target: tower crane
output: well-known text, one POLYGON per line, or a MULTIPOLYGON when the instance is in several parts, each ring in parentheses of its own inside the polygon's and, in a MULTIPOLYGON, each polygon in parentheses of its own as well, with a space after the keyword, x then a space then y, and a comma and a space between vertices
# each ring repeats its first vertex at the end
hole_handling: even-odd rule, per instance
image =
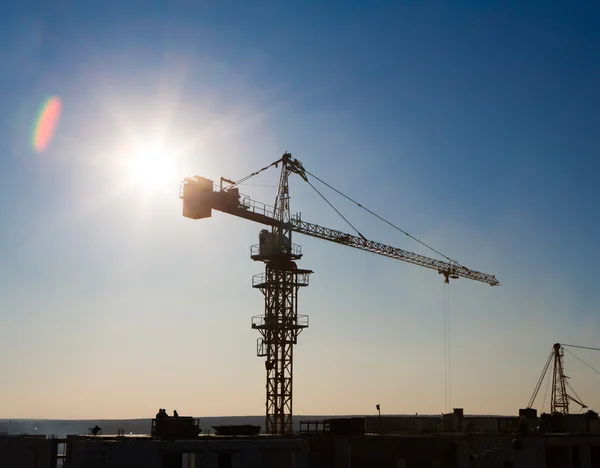
POLYGON ((466 278, 496 286, 500 284, 495 276, 470 269, 454 261, 441 261, 367 239, 359 232, 355 235, 303 221, 299 214, 291 215, 288 178, 293 173, 310 184, 309 176, 316 177, 306 171, 302 163, 286 152, 281 158, 247 177, 236 182, 222 177, 218 186, 211 180, 198 176, 184 178, 180 188, 180 197, 183 201, 183 216, 192 219, 210 218, 213 209, 268 226, 271 230, 263 229, 259 235, 259 244, 251 247, 251 259, 265 263, 265 271, 253 277, 253 287, 259 289, 265 297, 264 315, 252 317, 252 327, 262 334, 257 343, 257 356, 265 357, 266 379, 266 433, 286 435, 293 432, 292 407, 293 348, 301 331, 308 326, 308 317, 297 313, 299 287, 308 287, 311 270, 298 268, 296 263, 302 256, 300 245, 292 244, 292 233, 298 233, 436 270, 448 283, 450 279, 466 278), (237 186, 254 176, 272 167, 277 167, 282 164, 277 195, 273 207, 261 203, 240 194, 237 186))
MULTIPOLYGON (((600 351, 600 348, 568 344, 555 343, 554 344, 528 404, 528 408, 532 408, 545 377, 548 373, 551 364, 553 365, 550 410, 551 413, 569 414, 570 408, 570 402, 577 404, 583 409, 588 408, 577 394, 569 382, 569 378, 564 372, 564 350, 595 372, 600 374, 597 370, 571 352, 568 348, 577 348, 596 351, 600 351), (569 394, 568 388, 573 395, 569 394)), ((548 386, 550 383, 550 375, 548 375, 548 386)))
POLYGON ((564 357, 564 347, 559 343, 555 343, 548 357, 540 377, 527 407, 532 408, 541 386, 552 362, 553 365, 551 399, 550 405, 551 409, 551 413, 556 413, 569 414, 569 402, 571 401, 577 404, 583 408, 588 408, 581 400, 568 382, 569 377, 565 375, 563 359, 564 357), (567 391, 567 386, 574 393, 577 397, 570 395, 567 391))

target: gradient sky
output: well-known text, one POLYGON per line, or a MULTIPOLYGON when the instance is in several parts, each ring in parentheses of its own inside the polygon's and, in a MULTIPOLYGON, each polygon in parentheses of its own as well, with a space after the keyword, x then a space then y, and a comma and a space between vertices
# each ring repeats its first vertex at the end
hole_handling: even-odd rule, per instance
MULTIPOLYGON (((181 177, 194 174, 239 179, 290 151, 307 169, 422 240, 471 268, 497 275, 501 288, 462 279, 450 284, 451 405, 472 413, 516 414, 528 401, 554 341, 600 347, 598 270, 600 106, 600 12, 577 2, 530 2, 409 1, 253 2, 139 1, 65 2, 17 2, 0 15, 0 307, 0 418, 149 418, 160 407, 198 416, 264 413, 264 360, 255 356, 256 331, 250 329, 251 317, 263 313, 263 296, 251 287, 251 277, 263 268, 248 257, 261 226, 217 212, 208 220, 194 221, 182 218, 178 190, 181 177), (129 177, 123 162, 133 141, 150 139, 163 136, 178 168, 164 179, 170 190, 153 190, 129 177), (30 133, 41 104, 50 96, 61 97, 62 119, 46 152, 34 152, 30 133)), ((298 414, 374 414, 377 402, 385 413, 438 413, 446 409, 444 377, 444 283, 436 272, 314 239, 295 236, 305 252, 300 265, 314 270, 310 287, 300 292, 300 311, 312 320, 295 350, 294 412, 298 414)), ((325 190, 325 194, 369 238, 428 255, 435 254, 325 190)), ((302 219, 351 232, 349 227, 300 179, 292 179, 292 211, 302 211, 302 219)), ((600 409, 600 377, 567 354, 565 366, 578 395, 592 408, 600 409)), ((263 202, 274 203, 278 173, 271 169, 242 190, 263 202)), ((600 370, 600 353, 574 350, 579 357, 600 370)))

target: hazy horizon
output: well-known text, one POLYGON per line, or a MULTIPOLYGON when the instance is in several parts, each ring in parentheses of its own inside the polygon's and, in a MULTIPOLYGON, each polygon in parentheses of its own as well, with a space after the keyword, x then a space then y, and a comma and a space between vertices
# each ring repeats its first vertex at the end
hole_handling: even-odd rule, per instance
MULTIPOLYGON (((12 435, 21 434, 44 434, 50 436, 64 437, 68 434, 87 434, 91 428, 97 425, 102 429, 101 434, 105 435, 118 434, 122 429, 125 433, 138 434, 149 434, 151 430, 151 418, 142 418, 138 419, 90 419, 60 420, 52 419, 48 420, 38 419, 0 419, 0 433, 5 432, 12 435)), ((213 426, 226 425, 259 425, 263 434, 265 430, 265 416, 250 416, 209 417, 197 416, 203 434, 214 433, 213 426)), ((368 417, 378 419, 379 415, 373 414, 367 415, 296 415, 293 420, 294 430, 299 431, 301 420, 320 420, 332 417, 368 417)), ((391 414, 381 414, 382 418, 388 417, 393 418, 415 418, 414 414, 395 415, 391 414)), ((466 417, 472 416, 484 418, 489 417, 502 417, 502 415, 471 415, 465 414, 466 417)), ((441 419, 441 415, 424 415, 417 415, 420 417, 441 419)), ((517 418, 516 414, 511 416, 517 418)))
MULTIPOLYGON (((111 418, 107 419, 93 418, 62 419, 58 418, 53 418, 49 419, 43 418, 0 418, 0 422, 13 421, 104 421, 145 421, 153 419, 155 417, 144 417, 140 418, 111 418)), ((309 414, 303 415, 293 415, 294 420, 305 417, 309 418, 352 417, 379 417, 377 413, 361 414, 352 414, 327 414, 313 415, 309 414)), ((211 419, 224 419, 247 418, 260 418, 265 419, 265 415, 229 415, 225 416, 203 415, 180 415, 183 416, 190 416, 194 418, 211 419)), ((519 414, 477 414, 463 413, 467 416, 505 417, 515 417, 519 414)), ((402 416, 403 417, 415 417, 415 413, 403 413, 401 414, 382 414, 381 417, 387 416, 394 417, 402 416)), ((427 417, 440 417, 441 414, 435 414, 419 413, 418 416, 427 417)))

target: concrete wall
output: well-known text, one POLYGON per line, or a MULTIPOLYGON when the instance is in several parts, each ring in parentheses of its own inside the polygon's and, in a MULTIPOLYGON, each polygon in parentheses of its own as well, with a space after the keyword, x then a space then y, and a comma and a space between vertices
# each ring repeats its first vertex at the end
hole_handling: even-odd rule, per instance
POLYGON ((589 435, 562 434, 560 435, 541 436, 537 435, 522 437, 514 435, 500 436, 490 436, 482 435, 455 439, 456 447, 456 468, 587 468, 600 468, 600 437, 589 435), (520 444, 515 445, 514 440, 518 440, 520 444))
POLYGON ((582 415, 578 414, 571 414, 566 416, 565 426, 566 428, 566 432, 577 434, 584 433, 586 432, 586 423, 582 415))
POLYGON ((477 418, 465 418, 463 421, 462 431, 469 432, 492 434, 498 433, 498 418, 491 418, 479 417, 477 418))
POLYGON ((74 468, 103 468, 107 467, 114 468, 125 468, 131 466, 143 466, 149 468, 162 468, 162 457, 158 454, 157 445, 152 446, 150 441, 138 440, 132 440, 125 442, 74 440, 70 442, 69 452, 69 456, 66 461, 65 467, 74 468))
POLYGON ((80 439, 71 441, 70 458, 64 468, 129 468, 135 466, 150 468, 181 467, 192 468, 217 468, 224 466, 231 468, 308 468, 308 441, 299 439, 278 440, 269 438, 247 439, 231 439, 208 438, 195 441, 162 441, 144 440, 104 441, 80 439))
MULTIPOLYGON (((138 466, 146 468, 389 468, 574 468, 600 468, 600 434, 559 434, 519 436, 515 435, 479 435, 468 436, 445 435, 435 436, 413 436, 319 437, 304 439, 289 438, 285 439, 266 437, 233 439, 210 437, 192 441, 155 441, 148 439, 125 438, 120 440, 77 438, 70 440, 70 461, 64 468, 128 468, 138 466), (521 443, 514 445, 515 439, 521 443)), ((0 437, 0 468, 55 468, 52 462, 57 440, 20 437, 0 437)))
POLYGON ((325 437, 309 437, 309 464, 310 468, 332 468, 335 463, 335 458, 334 447, 331 438, 325 437))
POLYGON ((381 467, 394 468, 398 466, 413 467, 439 467, 454 466, 455 461, 456 445, 452 438, 432 437, 373 436, 349 439, 351 454, 351 468, 377 468, 381 467))
POLYGON ((432 417, 424 417, 420 418, 417 418, 417 428, 418 432, 423 433, 436 433, 440 431, 441 427, 440 418, 432 417))
POLYGON ((0 436, 0 466, 3 468, 55 468, 56 464, 56 441, 51 439, 16 436, 0 436))
MULTIPOLYGON (((452 412, 441 417, 433 416, 384 416, 380 418, 376 416, 366 416, 365 421, 366 434, 411 434, 444 432, 445 433, 460 433, 469 432, 491 434, 516 431, 518 418, 478 417, 458 417, 452 412)), ((573 420, 573 432, 581 432, 582 419, 576 416, 573 420)), ((597 429, 600 433, 600 425, 597 429)))
POLYGON ((402 433, 411 434, 423 432, 438 432, 440 428, 441 418, 439 417, 418 416, 414 417, 400 416, 382 416, 380 420, 379 417, 366 417, 366 433, 377 434, 395 434, 402 433))

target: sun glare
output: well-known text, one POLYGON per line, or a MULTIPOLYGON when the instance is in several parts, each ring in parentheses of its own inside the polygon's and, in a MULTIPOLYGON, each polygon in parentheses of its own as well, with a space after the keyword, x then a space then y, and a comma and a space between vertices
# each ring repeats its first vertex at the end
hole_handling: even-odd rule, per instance
POLYGON ((171 185, 176 174, 176 168, 173 154, 164 145, 157 143, 138 144, 129 156, 129 174, 133 183, 147 190, 152 191, 159 190, 163 191, 172 189, 171 185))

